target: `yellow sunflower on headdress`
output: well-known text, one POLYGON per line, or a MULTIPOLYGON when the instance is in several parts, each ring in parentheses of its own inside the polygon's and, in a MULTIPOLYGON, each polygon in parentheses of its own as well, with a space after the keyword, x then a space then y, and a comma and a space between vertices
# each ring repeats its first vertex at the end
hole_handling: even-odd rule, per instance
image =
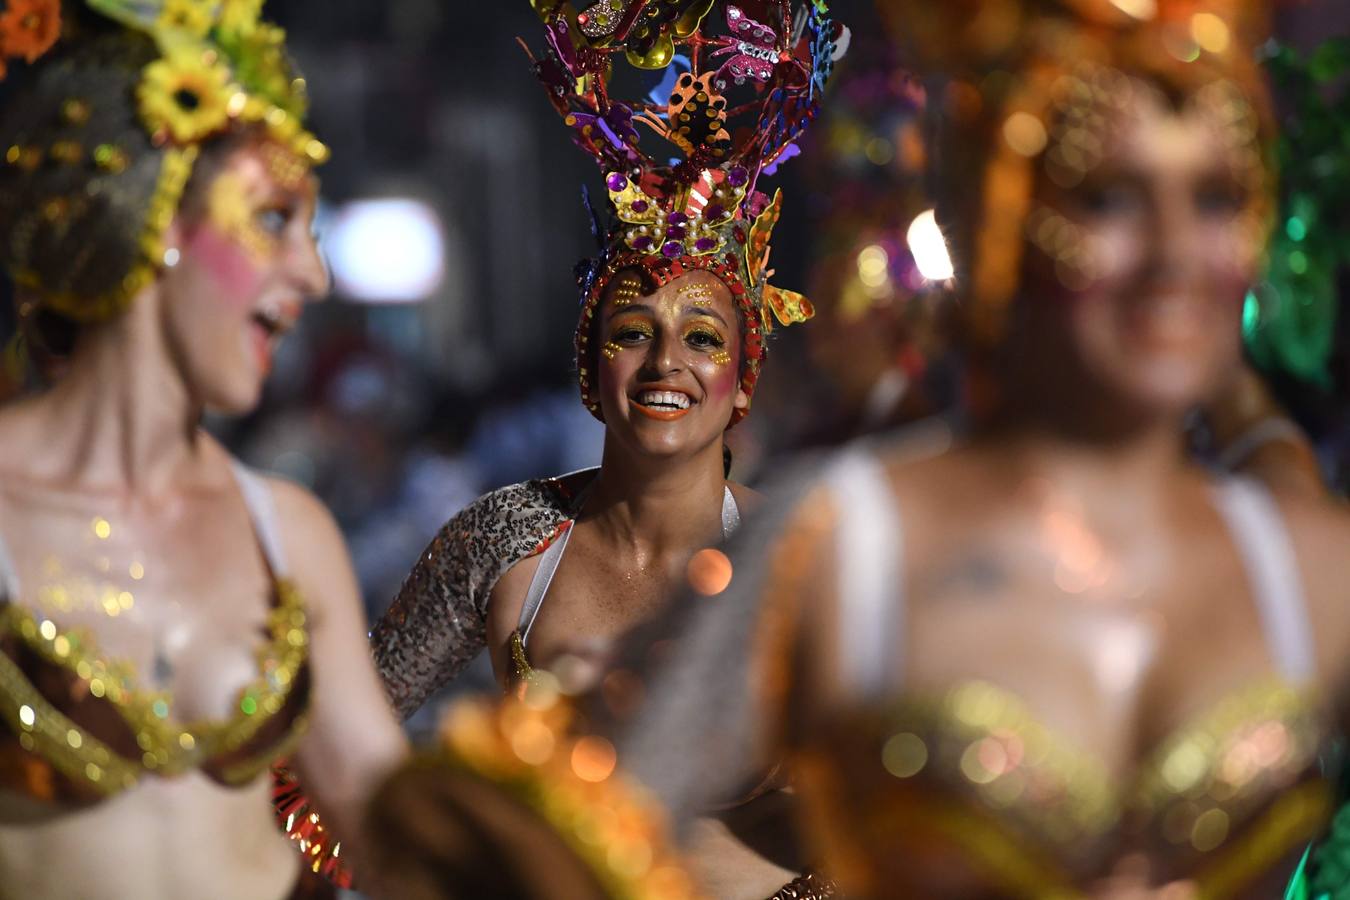
POLYGON ((179 144, 195 143, 224 128, 229 122, 229 100, 239 89, 233 85, 230 70, 216 51, 200 43, 188 42, 169 46, 161 58, 145 66, 137 92, 141 117, 154 135, 166 135, 179 144))
POLYGON ((198 38, 205 37, 213 25, 214 17, 214 3, 209 0, 165 0, 160 14, 156 22, 156 27, 160 29, 173 29, 180 30, 198 38))
POLYGON ((60 0, 9 0, 3 13, 0 13, 0 57, 23 57, 27 62, 32 63, 54 45, 60 35, 61 27, 60 0))

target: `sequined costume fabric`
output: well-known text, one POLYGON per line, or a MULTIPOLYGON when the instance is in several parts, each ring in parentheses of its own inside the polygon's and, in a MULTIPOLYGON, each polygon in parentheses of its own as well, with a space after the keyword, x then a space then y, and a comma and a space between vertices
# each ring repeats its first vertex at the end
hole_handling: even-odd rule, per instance
MULTIPOLYGON (((1123 858, 1138 854, 1160 878, 1193 880, 1204 899, 1262 896, 1254 885, 1296 862, 1304 843, 1324 830, 1333 807, 1333 783, 1343 766, 1331 718, 1315 692, 1281 672, 1225 694, 1145 754, 1126 782, 1111 777, 1103 762, 1042 724, 1031 707, 1010 691, 990 682, 956 681, 937 691, 883 688, 861 692, 803 733, 794 726, 794 658, 784 645, 796 628, 792 593, 805 565, 838 538, 835 509, 848 508, 820 479, 832 467, 813 460, 733 542, 734 581, 716 604, 675 601, 658 620, 633 635, 620 654, 616 677, 642 684, 645 704, 629 718, 615 711, 600 691, 586 707, 590 721, 613 740, 623 767, 661 797, 679 828, 691 821, 701 806, 769 754, 788 753, 804 807, 804 819, 845 897, 913 897, 907 860, 946 858, 963 879, 953 890, 924 897, 1081 898, 1123 858)), ((869 620, 870 634, 887 633, 884 622, 869 620)))
POLYGON ((487 607, 491 591, 501 576, 519 561, 544 550, 574 516, 573 501, 598 470, 592 469, 554 478, 534 480, 488 492, 448 521, 426 548, 392 604, 370 634, 375 660, 392 704, 404 718, 416 711, 433 693, 453 680, 486 646, 487 607))
MULTIPOLYGON (((274 595, 255 679, 240 690, 231 715, 223 721, 184 722, 175 717, 170 692, 145 688, 132 664, 106 657, 88 632, 66 628, 20 605, 12 573, 4 572, 9 583, 0 613, 0 717, 6 733, 0 736, 0 786, 40 801, 65 804, 91 803, 132 787, 147 775, 170 777, 196 770, 222 785, 233 786, 251 782, 293 747, 303 731, 309 692, 308 631, 303 600, 278 563, 269 557, 274 579, 274 595)), ((267 490, 251 473, 240 472, 241 483, 251 479, 254 492, 267 490)))

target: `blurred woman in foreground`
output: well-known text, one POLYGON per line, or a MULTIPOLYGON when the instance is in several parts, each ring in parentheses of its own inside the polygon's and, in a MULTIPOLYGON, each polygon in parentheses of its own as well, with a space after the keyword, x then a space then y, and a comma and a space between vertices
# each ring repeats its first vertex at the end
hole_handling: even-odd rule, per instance
MULTIPOLYGON (((1238 368, 1242 301, 1258 267, 1272 200, 1267 99, 1251 54, 1264 26, 1250 4, 1125 4, 1095 0, 884 5, 931 74, 946 77, 935 158, 942 169, 939 214, 955 250, 969 341, 984 388, 968 435, 932 428, 923 440, 856 448, 809 474, 742 537, 730 588, 713 603, 681 602, 632 641, 610 679, 638 686, 647 701, 632 713, 601 691, 572 707, 543 693, 491 714, 466 709, 447 723, 441 761, 397 776, 383 810, 423 790, 476 799, 476 841, 508 821, 552 824, 555 872, 590 876, 598 894, 615 866, 641 870, 649 896, 681 896, 687 888, 663 846, 645 797, 653 792, 680 830, 709 795, 762 761, 789 752, 808 812, 804 819, 846 897, 1204 897, 1277 897, 1308 840, 1327 826, 1340 765, 1350 627, 1337 572, 1350 521, 1311 492, 1212 475, 1186 459, 1182 419, 1238 368), (484 797, 510 794, 525 805, 483 806, 484 797), (587 852, 597 830, 609 856, 587 852)), ((462 842, 423 872, 461 864, 462 842)))

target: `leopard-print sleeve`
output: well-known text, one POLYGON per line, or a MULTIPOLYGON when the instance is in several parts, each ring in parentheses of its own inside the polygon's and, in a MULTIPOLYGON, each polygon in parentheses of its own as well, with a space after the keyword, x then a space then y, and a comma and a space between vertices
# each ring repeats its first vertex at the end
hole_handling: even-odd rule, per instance
POLYGON ((446 523, 424 551, 390 607, 371 633, 374 658, 392 704, 405 719, 418 709, 428 697, 457 676, 486 646, 487 601, 496 582, 513 564, 543 549, 571 514, 572 485, 583 473, 563 478, 531 481, 501 488, 479 498, 446 523))

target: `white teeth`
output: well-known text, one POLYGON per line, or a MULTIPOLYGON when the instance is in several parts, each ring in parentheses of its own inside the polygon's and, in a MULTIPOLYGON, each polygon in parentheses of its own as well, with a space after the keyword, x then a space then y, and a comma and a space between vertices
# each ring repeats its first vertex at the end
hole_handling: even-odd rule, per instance
POLYGON ((674 409, 686 409, 690 407, 691 401, 688 395, 679 392, 645 391, 636 396, 637 402, 644 406, 667 407, 674 409))
POLYGON ((289 329, 289 323, 285 321, 279 308, 273 307, 267 307, 255 311, 253 318, 272 336, 283 334, 289 329))

